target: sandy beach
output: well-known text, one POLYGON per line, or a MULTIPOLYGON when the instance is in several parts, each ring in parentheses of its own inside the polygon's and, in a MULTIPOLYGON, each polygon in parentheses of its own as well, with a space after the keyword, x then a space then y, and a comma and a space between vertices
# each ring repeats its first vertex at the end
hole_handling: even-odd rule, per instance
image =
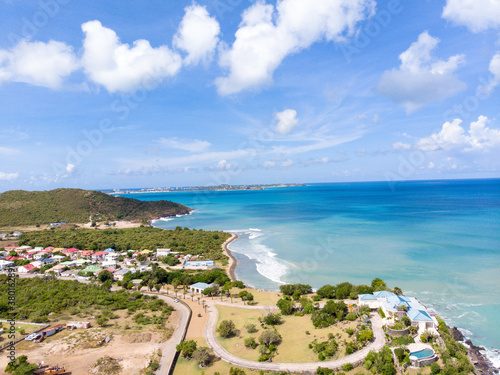
POLYGON ((236 260, 229 249, 228 250, 228 245, 233 241, 239 237, 235 234, 231 233, 231 237, 225 241, 222 245, 223 253, 229 257, 229 262, 227 270, 228 275, 231 280, 231 281, 235 281, 236 279, 234 272, 234 270, 236 266, 236 260))

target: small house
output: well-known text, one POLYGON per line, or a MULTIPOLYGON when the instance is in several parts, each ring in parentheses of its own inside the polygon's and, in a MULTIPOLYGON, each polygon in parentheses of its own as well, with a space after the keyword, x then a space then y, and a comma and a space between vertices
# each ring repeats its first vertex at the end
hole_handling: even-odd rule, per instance
POLYGON ((212 286, 212 284, 210 284, 198 282, 190 286, 190 289, 191 293, 202 294, 203 290, 207 288, 212 286))
POLYGON ((32 264, 28 264, 26 265, 20 266, 17 268, 18 272, 18 273, 23 274, 27 274, 33 272, 33 271, 35 268, 32 264))
POLYGON ((91 327, 91 326, 90 322, 84 322, 72 321, 66 323, 66 329, 70 330, 77 329, 86 329, 91 327))

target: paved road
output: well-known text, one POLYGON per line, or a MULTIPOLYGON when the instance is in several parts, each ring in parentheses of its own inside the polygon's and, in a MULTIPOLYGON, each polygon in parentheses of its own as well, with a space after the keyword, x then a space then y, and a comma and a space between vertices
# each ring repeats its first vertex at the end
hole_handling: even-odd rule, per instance
POLYGON ((347 363, 355 363, 364 359, 371 350, 380 350, 385 344, 385 335, 383 331, 381 318, 377 314, 372 314, 371 318, 374 334, 374 341, 361 350, 343 358, 335 360, 329 361, 310 363, 281 363, 259 362, 247 360, 237 357, 230 353, 222 347, 215 335, 215 330, 218 319, 218 311, 215 306, 209 305, 209 317, 208 322, 205 328, 205 337, 208 344, 217 356, 229 363, 236 366, 259 370, 295 372, 310 371, 316 371, 318 366, 330 368, 337 368, 347 363))
POLYGON ((174 307, 180 314, 179 321, 171 338, 166 342, 160 345, 159 347, 162 351, 162 355, 159 368, 156 373, 159 375, 168 375, 173 360, 176 352, 176 347, 182 340, 188 324, 189 314, 190 313, 188 307, 181 303, 174 303, 171 297, 159 294, 143 292, 143 294, 151 295, 155 295, 174 307))

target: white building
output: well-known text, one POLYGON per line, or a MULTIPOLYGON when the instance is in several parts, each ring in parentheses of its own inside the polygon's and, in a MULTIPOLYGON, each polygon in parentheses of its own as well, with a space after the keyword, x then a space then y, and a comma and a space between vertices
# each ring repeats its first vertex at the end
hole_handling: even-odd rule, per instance
POLYGON ((0 270, 4 270, 14 265, 14 262, 10 261, 2 260, 0 260, 0 270))
POLYGON ((171 253, 171 249, 157 249, 157 253, 156 251, 157 257, 159 257, 166 256, 170 254, 171 253))

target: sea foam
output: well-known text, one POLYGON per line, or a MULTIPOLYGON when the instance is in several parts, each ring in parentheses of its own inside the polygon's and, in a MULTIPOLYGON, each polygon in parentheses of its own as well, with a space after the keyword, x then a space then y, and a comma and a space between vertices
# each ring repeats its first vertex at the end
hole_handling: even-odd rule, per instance
POLYGON ((261 243, 264 233, 259 228, 248 228, 250 229, 229 230, 228 232, 236 234, 240 237, 230 244, 229 247, 231 251, 244 255, 250 259, 255 261, 257 270, 260 274, 268 279, 278 283, 283 284, 282 277, 289 271, 289 267, 284 262, 278 258, 276 253, 272 249, 261 243))

